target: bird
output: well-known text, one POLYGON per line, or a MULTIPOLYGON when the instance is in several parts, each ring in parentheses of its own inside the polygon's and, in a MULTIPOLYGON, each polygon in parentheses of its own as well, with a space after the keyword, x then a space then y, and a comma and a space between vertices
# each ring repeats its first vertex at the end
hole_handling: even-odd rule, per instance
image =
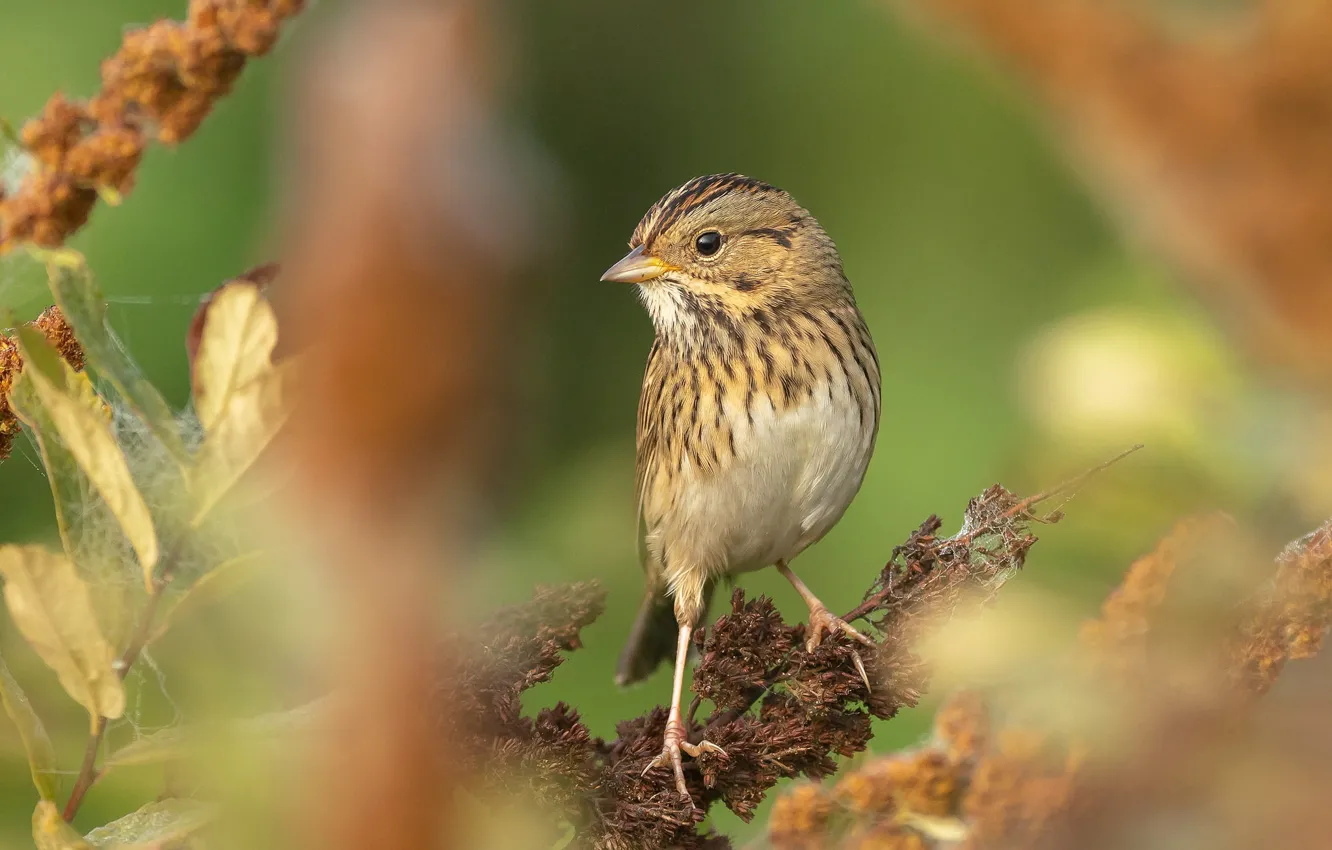
POLYGON ((670 191, 649 208, 632 233, 629 252, 602 275, 601 281, 634 284, 656 331, 642 381, 637 417, 635 490, 646 591, 618 664, 616 681, 623 686, 645 678, 674 653, 672 696, 660 754, 643 770, 670 767, 677 791, 688 797, 681 754, 726 753, 710 741, 690 743, 680 707, 692 635, 705 617, 715 583, 774 565, 809 607, 806 649, 811 652, 832 632, 873 647, 870 639, 831 612, 791 569, 791 561, 833 529, 859 491, 875 446, 881 411, 881 375, 877 352, 834 243, 815 218, 783 189, 734 172, 697 177, 670 191))

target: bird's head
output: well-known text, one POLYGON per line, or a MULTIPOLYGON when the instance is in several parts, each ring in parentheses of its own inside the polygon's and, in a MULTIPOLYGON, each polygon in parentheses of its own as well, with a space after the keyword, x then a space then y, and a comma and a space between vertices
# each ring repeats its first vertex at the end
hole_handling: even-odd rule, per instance
POLYGON ((737 173, 698 177, 667 193, 647 211, 630 238, 630 253, 605 272, 601 280, 637 284, 659 334, 669 340, 698 341, 701 336, 733 330, 736 323, 765 313, 776 318, 791 310, 809 310, 846 300, 850 292, 836 247, 814 218, 785 191, 737 173))

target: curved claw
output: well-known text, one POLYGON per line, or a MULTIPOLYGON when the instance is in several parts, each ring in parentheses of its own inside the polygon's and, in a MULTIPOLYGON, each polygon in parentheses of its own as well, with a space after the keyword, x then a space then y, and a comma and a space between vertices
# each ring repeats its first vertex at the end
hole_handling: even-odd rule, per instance
POLYGON ((825 608, 820 608, 811 609, 810 615, 809 634, 806 644, 807 651, 812 652, 821 644, 825 632, 831 633, 837 630, 867 646, 875 646, 873 641, 840 618, 833 615, 825 608))
MULTIPOLYGON (((838 631, 869 647, 875 647, 875 642, 857 630, 845 621, 829 612, 826 607, 811 608, 810 615, 809 635, 806 642, 806 651, 813 652, 821 643, 825 632, 830 633, 838 631)), ((872 689, 864 664, 858 653, 853 652, 853 661, 867 691, 872 689)))
POLYGON ((641 776, 645 776, 651 770, 658 767, 672 767, 677 791, 688 798, 693 802, 684 779, 682 752, 696 758, 705 752, 726 756, 725 750, 707 740, 693 745, 686 740, 683 725, 675 722, 667 724, 665 732, 662 752, 646 766, 641 776))

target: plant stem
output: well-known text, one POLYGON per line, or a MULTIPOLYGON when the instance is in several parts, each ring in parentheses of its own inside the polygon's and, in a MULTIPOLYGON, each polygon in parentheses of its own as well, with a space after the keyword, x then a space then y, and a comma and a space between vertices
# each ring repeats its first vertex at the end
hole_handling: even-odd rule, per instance
MULTIPOLYGON (((152 591, 142 612, 133 636, 115 666, 116 675, 123 681, 145 647, 151 635, 152 624, 164 590, 170 580, 168 570, 164 567, 154 582, 152 591)), ((63 817, 66 822, 73 821, 87 792, 102 774, 96 767, 97 755, 107 727, 107 717, 98 717, 89 739, 75 785, 63 811, 63 817)))

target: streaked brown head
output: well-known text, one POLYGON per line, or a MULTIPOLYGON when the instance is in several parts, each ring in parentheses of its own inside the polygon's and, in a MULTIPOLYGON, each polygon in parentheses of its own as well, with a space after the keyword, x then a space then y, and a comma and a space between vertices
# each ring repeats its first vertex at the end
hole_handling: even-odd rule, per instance
POLYGON ((738 319, 760 308, 778 312, 846 300, 851 294, 835 246, 811 214, 787 193, 768 184, 736 173, 697 177, 668 193, 647 211, 630 238, 631 252, 602 275, 603 280, 638 284, 659 333, 670 336, 672 332, 720 309, 738 319))

